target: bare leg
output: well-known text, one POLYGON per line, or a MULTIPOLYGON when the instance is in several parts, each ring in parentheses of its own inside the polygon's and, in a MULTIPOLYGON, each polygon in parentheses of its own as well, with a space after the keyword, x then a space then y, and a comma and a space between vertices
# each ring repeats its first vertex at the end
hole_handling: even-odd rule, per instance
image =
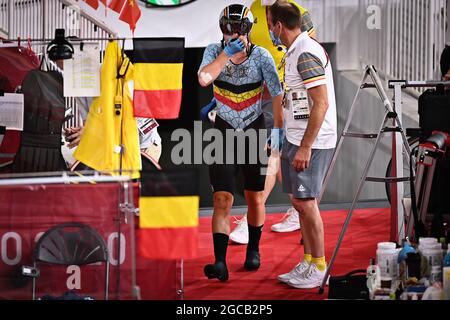
POLYGON ((317 203, 316 199, 309 199, 305 200, 299 199, 293 199, 293 204, 295 209, 301 213, 302 231, 304 239, 305 245, 305 253, 310 253, 314 257, 322 257, 325 255, 324 244, 324 230, 323 223, 317 203))
POLYGON ((265 207, 263 199, 264 195, 264 192, 245 191, 245 196, 247 201, 248 207, 248 223, 253 226, 262 226, 265 221, 265 207))
POLYGON ((268 198, 274 187, 276 183, 277 177, 280 182, 281 182, 281 174, 280 157, 278 156, 271 156, 269 157, 268 166, 268 171, 266 177, 263 200, 265 204, 266 203, 268 198))
POLYGON ((233 194, 226 192, 216 192, 213 197, 214 207, 213 217, 212 222, 212 233, 220 233, 224 234, 229 235, 230 231, 230 222, 228 217, 232 207, 234 200, 233 194))
POLYGON ((209 279, 217 278, 221 281, 228 281, 228 271, 226 263, 226 256, 230 230, 230 225, 228 217, 234 199, 232 194, 227 192, 216 192, 213 197, 214 205, 214 210, 212 222, 212 226, 214 250, 215 261, 214 264, 209 264, 204 267, 204 274, 209 279))

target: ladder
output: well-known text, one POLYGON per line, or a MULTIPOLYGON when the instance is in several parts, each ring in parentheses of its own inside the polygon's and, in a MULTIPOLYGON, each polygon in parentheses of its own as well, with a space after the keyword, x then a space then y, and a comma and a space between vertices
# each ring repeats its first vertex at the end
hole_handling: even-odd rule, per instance
POLYGON ((343 143, 346 138, 366 139, 377 139, 366 163, 350 208, 340 234, 322 284, 319 289, 319 294, 322 294, 344 237, 364 185, 366 181, 387 183, 391 183, 391 241, 398 242, 404 238, 404 213, 402 201, 403 193, 403 182, 411 179, 408 177, 398 177, 397 171, 403 168, 403 162, 402 145, 407 154, 410 155, 410 149, 405 132, 403 129, 401 121, 401 96, 397 95, 399 90, 401 95, 401 87, 402 83, 398 82, 394 89, 394 107, 385 92, 378 74, 374 66, 370 65, 366 67, 364 77, 351 106, 345 127, 341 135, 323 184, 321 199, 331 176, 343 143), (385 114, 378 133, 359 133, 349 132, 349 128, 356 109, 356 104, 358 97, 362 90, 369 88, 375 88, 385 109, 385 114), (372 164, 381 139, 384 134, 392 134, 392 166, 391 177, 368 177, 368 173, 372 164), (365 83, 370 76, 372 83, 365 83))

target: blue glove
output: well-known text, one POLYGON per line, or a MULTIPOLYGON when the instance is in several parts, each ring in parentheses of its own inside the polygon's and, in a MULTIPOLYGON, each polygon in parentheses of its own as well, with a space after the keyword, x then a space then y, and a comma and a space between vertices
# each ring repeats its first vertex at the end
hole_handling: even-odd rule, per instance
POLYGON ((272 151, 281 151, 283 143, 285 136, 285 132, 283 128, 272 128, 270 137, 267 142, 267 143, 272 151))
POLYGON ((209 121, 208 113, 212 110, 216 107, 216 101, 214 97, 209 104, 203 107, 200 111, 200 119, 204 121, 209 121))
POLYGON ((244 50, 245 48, 245 46, 243 42, 239 39, 235 40, 233 40, 228 43, 225 47, 224 50, 225 54, 229 57, 231 57, 237 53, 238 53, 244 50))

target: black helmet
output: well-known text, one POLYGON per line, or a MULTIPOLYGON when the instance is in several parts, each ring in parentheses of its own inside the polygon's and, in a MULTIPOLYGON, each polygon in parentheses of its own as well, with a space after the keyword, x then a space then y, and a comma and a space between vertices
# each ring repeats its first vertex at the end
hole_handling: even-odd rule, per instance
POLYGON ((245 35, 249 34, 252 28, 254 21, 253 15, 250 10, 246 6, 239 4, 233 4, 228 6, 222 11, 219 22, 222 33, 226 35, 231 35, 236 33, 240 35, 245 35))

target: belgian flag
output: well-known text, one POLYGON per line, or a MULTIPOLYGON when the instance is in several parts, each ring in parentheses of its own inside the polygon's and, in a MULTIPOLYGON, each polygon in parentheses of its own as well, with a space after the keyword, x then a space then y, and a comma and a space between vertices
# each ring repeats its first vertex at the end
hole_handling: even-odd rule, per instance
POLYGON ((137 117, 161 119, 174 119, 178 118, 181 105, 182 95, 182 80, 184 56, 184 48, 185 42, 184 38, 134 38, 134 56, 133 61, 134 67, 134 115, 137 117))
POLYGON ((137 233, 138 251, 139 255, 145 258, 157 260, 167 260, 190 259, 195 258, 197 254, 198 244, 199 201, 196 171, 177 171, 143 171, 141 175, 141 189, 139 201, 139 229, 137 233))

